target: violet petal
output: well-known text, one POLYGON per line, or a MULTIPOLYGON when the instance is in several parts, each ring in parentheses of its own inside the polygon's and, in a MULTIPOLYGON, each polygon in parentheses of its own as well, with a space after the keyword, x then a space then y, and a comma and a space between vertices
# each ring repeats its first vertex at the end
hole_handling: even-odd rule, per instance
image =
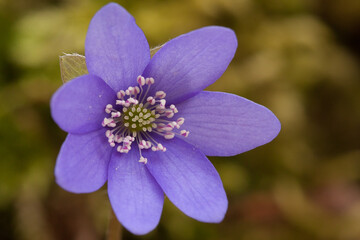
POLYGON ((103 129, 86 134, 80 135, 69 134, 62 146, 56 162, 55 171, 56 181, 60 186, 68 191, 76 193, 86 193, 96 191, 106 182, 107 178, 108 165, 111 154, 111 150, 106 140, 103 129))
POLYGON ((128 154, 121 154, 115 151, 113 153, 109 167, 108 192, 111 204, 117 217, 124 227, 135 234, 146 234, 155 228, 159 222, 162 210, 164 198, 164 193, 143 163, 138 163, 139 153, 137 149, 132 149, 128 154))
POLYGON ((93 75, 83 75, 66 83, 58 89, 51 99, 51 113, 54 120, 62 130, 75 134, 81 134, 90 132, 102 128, 101 123, 106 115, 105 108, 107 104, 115 102, 116 98, 115 92, 101 79, 93 75))
POLYGON ((267 143, 276 137, 280 131, 281 125, 279 121, 276 117, 270 110, 263 106, 241 97, 232 94, 217 92, 210 92, 204 91, 194 97, 177 105, 178 110, 180 115, 186 119, 181 128, 191 131, 189 135, 185 140, 198 148, 207 155, 212 156, 229 156, 236 155, 267 143))
POLYGON ((205 222, 220 222, 223 218, 227 209, 227 198, 221 180, 215 168, 202 152, 184 141, 176 138, 172 140, 164 141, 163 145, 167 148, 166 152, 143 151, 148 160, 147 167, 172 203, 187 215, 197 220, 205 222))
MULTIPOLYGON (((160 90, 165 91, 167 95, 166 100, 170 103, 176 103, 184 100, 194 95, 216 81, 224 72, 228 66, 234 55, 237 47, 237 40, 233 31, 227 28, 214 26, 199 29, 180 36, 167 42, 153 57, 144 72, 144 77, 154 77, 156 90, 160 90)), ((155 90, 149 92, 153 94, 155 90)))
POLYGON ((136 25, 135 20, 123 7, 115 3, 109 3, 97 12, 91 21, 87 34, 85 44, 85 52, 87 67, 89 72, 100 77, 111 87, 117 92, 122 89, 125 89, 136 82, 137 76, 141 74, 150 60, 150 52, 148 43, 141 29, 136 25))

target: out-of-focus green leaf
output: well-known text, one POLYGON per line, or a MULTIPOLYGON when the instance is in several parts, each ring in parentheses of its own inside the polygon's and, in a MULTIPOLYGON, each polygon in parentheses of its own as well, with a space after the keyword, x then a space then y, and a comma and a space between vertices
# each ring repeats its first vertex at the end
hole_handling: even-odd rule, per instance
POLYGON ((86 65, 85 56, 83 56, 75 53, 73 54, 66 54, 62 56, 60 56, 60 66, 61 76, 63 83, 65 83, 70 80, 79 76, 86 74, 88 74, 88 71, 86 65))

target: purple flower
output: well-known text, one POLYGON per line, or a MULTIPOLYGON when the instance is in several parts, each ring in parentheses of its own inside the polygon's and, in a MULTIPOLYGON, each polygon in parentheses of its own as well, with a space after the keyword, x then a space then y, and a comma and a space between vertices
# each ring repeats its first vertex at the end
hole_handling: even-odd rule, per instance
POLYGON ((97 190, 108 180, 108 193, 111 204, 120 222, 130 231, 135 234, 145 234, 157 227, 162 211, 164 194, 185 214, 197 220, 205 222, 219 222, 223 219, 227 209, 227 198, 219 175, 205 155, 216 156, 232 156, 270 142, 280 131, 280 123, 271 111, 260 105, 235 95, 226 93, 201 91, 214 82, 223 74, 234 55, 237 47, 237 40, 233 31, 227 28, 215 26, 202 28, 180 36, 168 42, 150 59, 149 45, 143 33, 131 15, 119 5, 110 3, 97 12, 90 23, 85 44, 85 55, 89 74, 78 77, 60 87, 51 99, 52 116, 57 124, 65 131, 69 133, 60 150, 55 169, 56 181, 62 188, 75 193, 87 193, 97 190))

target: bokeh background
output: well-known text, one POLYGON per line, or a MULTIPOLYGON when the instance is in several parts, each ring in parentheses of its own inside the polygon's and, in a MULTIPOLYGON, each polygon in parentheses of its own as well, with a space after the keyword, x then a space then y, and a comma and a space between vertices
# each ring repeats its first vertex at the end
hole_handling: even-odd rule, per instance
MULTIPOLYGON (((360 240, 360 46, 360 0, 127 0, 119 1, 137 20, 138 25, 143 29, 151 46, 157 46, 180 34, 208 25, 222 25, 234 29, 240 42, 236 55, 226 72, 209 90, 223 91, 238 94, 270 108, 282 122, 282 129, 278 137, 271 143, 235 157, 211 159, 221 175, 229 200, 229 209, 223 222, 219 224, 201 223, 187 217, 166 200, 159 227, 147 236, 137 237, 124 230, 122 239, 175 239, 308 240, 360 240)), ((59 129, 50 117, 49 100, 61 83, 58 57, 64 52, 84 54, 84 41, 89 22, 96 11, 109 1, 97 0, 0 0, 0 239, 41 240, 54 240, 71 239, 82 240, 105 239, 110 211, 105 187, 95 193, 78 195, 66 192, 55 184, 53 171, 57 154, 66 134, 59 129)))

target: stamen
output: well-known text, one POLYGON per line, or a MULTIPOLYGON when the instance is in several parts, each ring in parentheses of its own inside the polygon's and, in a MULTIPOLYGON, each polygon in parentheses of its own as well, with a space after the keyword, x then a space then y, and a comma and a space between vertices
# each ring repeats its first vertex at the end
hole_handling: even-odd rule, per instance
POLYGON ((172 132, 168 132, 164 134, 165 139, 170 139, 174 138, 175 134, 175 133, 172 132))
POLYGON ((187 137, 190 131, 184 130, 177 132, 176 129, 180 129, 181 125, 184 123, 185 119, 180 117, 176 120, 172 119, 179 109, 173 104, 166 108, 165 91, 157 91, 154 96, 148 96, 151 87, 156 81, 152 78, 145 78, 142 76, 138 76, 137 79, 138 86, 130 86, 125 90, 121 90, 117 92, 117 98, 115 107, 111 104, 106 104, 105 111, 109 116, 102 121, 102 127, 110 128, 104 133, 108 139, 109 145, 114 148, 117 144, 116 150, 121 153, 128 153, 131 149, 132 142, 136 142, 140 154, 139 162, 146 164, 148 159, 142 156, 142 150, 160 151, 165 152, 166 148, 162 144, 157 142, 151 135, 155 133, 167 139, 171 139, 176 136, 187 137), (146 84, 146 91, 144 87, 146 84))
POLYGON ((165 98, 166 94, 164 91, 157 91, 155 94, 156 97, 161 99, 165 98))
POLYGON ((145 80, 147 85, 151 85, 154 84, 154 79, 152 78, 146 78, 145 80))
POLYGON ((145 158, 141 156, 139 162, 146 164, 147 164, 147 158, 145 158))
POLYGON ((141 76, 138 76, 137 81, 140 86, 141 87, 145 85, 145 78, 141 76))
POLYGON ((185 119, 183 118, 178 118, 177 121, 178 125, 180 126, 184 123, 185 119))
POLYGON ((117 98, 119 99, 123 99, 123 98, 125 95, 125 91, 121 90, 117 93, 117 98))
POLYGON ((183 130, 181 130, 180 133, 182 136, 187 137, 188 137, 189 133, 189 131, 183 130))

